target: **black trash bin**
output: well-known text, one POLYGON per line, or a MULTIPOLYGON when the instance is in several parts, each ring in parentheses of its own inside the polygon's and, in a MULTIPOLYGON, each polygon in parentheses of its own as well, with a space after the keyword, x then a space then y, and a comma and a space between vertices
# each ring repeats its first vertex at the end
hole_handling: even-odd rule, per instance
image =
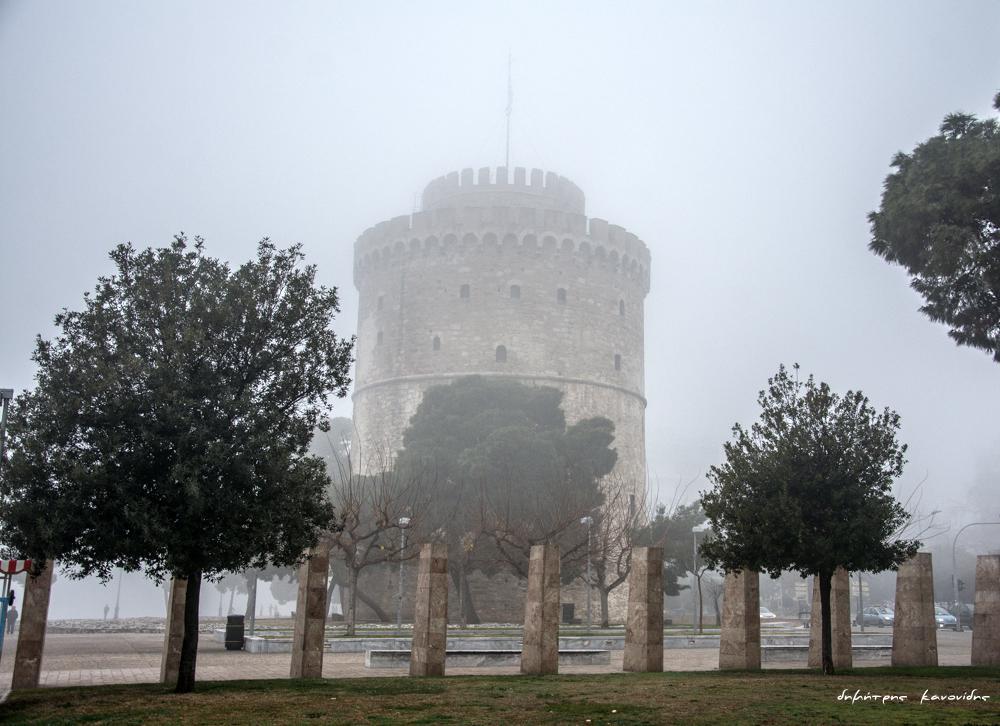
POLYGON ((228 650, 242 650, 244 646, 245 622, 245 615, 228 615, 225 636, 225 648, 228 650))

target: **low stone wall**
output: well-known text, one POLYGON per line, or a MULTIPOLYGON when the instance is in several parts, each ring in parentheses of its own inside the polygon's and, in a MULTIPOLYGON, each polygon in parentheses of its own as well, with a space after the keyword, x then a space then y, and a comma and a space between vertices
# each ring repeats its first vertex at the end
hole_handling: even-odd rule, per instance
MULTIPOLYGON (((446 652, 446 667, 482 667, 519 666, 521 661, 521 650, 481 650, 463 649, 446 652)), ((401 668, 410 666, 410 650, 367 650, 365 654, 365 667, 370 668, 401 668)), ((601 665, 610 663, 610 650, 569 649, 559 651, 559 665, 601 665)))

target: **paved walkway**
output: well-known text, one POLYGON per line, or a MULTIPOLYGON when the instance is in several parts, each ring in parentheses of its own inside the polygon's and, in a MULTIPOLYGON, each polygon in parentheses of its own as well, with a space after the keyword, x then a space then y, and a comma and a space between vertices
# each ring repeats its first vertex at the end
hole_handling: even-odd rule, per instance
MULTIPOLYGON (((46 642, 41 681, 43 686, 70 686, 127 683, 158 682, 163 635, 154 634, 116 633, 112 634, 67 634, 49 635, 46 642)), ((203 635, 199 640, 197 679, 205 680, 288 678, 291 654, 252 654, 241 651, 229 651, 209 636, 203 635)), ((323 676, 327 678, 384 677, 405 675, 406 669, 365 669, 363 654, 328 654, 324 656, 323 676)), ((665 651, 665 671, 715 670, 718 663, 718 648, 670 649, 665 651)), ((971 661, 971 632, 938 631, 939 661, 941 665, 969 665, 971 661)), ((623 651, 612 651, 610 664, 583 666, 564 666, 559 671, 568 674, 621 672, 623 651)), ((9 689, 16 637, 5 641, 3 657, 0 661, 0 694, 9 689)), ((516 666, 480 668, 449 668, 448 675, 513 675, 519 673, 516 666)), ((768 668, 804 668, 805 663, 768 664, 768 668)), ((856 665, 886 665, 886 661, 868 661, 856 665)))

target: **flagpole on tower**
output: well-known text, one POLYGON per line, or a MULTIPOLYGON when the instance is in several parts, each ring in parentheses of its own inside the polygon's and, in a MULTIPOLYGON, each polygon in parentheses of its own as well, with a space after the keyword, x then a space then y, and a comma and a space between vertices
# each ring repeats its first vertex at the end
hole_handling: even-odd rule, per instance
POLYGON ((511 59, 511 54, 509 50, 508 57, 508 97, 506 111, 506 141, 505 164, 506 168, 510 169, 510 141, 511 119, 513 97, 512 90, 511 59))

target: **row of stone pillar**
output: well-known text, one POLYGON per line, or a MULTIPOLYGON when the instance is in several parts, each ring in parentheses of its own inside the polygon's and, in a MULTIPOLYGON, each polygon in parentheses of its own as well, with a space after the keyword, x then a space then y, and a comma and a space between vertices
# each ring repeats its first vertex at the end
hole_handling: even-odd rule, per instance
MULTIPOLYGON (((892 666, 938 666, 937 627, 933 594, 932 557, 930 553, 919 553, 900 566, 897 574, 892 647, 892 666)), ((726 575, 720 641, 720 669, 760 669, 759 576, 750 571, 726 575)), ((971 665, 984 666, 1000 665, 1000 555, 977 556, 971 665)), ((835 572, 831 585, 832 660, 835 668, 851 668, 852 661, 849 575, 842 567, 835 572)), ((821 623, 819 583, 815 580, 810 627, 809 667, 821 666, 821 623)))
MULTIPOLYGON (((629 586, 623 670, 629 671, 663 671, 663 557, 661 547, 634 548, 629 586)), ((892 664, 903 666, 936 666, 938 661, 931 554, 921 552, 901 566, 897 575, 892 664)), ((531 548, 521 667, 524 674, 545 674, 558 672, 558 647, 560 563, 558 546, 540 545, 531 548)), ((419 558, 410 674, 416 676, 444 675, 447 642, 448 602, 447 547, 442 544, 425 544, 419 558)), ((301 565, 290 677, 321 677, 325 638, 326 597, 330 550, 322 545, 312 550, 308 559, 301 565)), ((760 669, 759 573, 746 571, 725 576, 719 663, 721 669, 760 669)), ((27 578, 12 681, 13 689, 36 688, 39 683, 54 562, 49 561, 39 576, 27 578)), ((972 665, 1000 666, 1000 554, 977 557, 972 648, 972 665)), ((848 573, 841 568, 834 576, 831 591, 832 643, 835 668, 851 666, 851 633, 848 573)), ((182 643, 186 581, 174 579, 171 586, 160 679, 165 683, 176 683, 182 643)), ((809 662, 812 667, 820 664, 819 595, 816 582, 813 602, 809 662)))

